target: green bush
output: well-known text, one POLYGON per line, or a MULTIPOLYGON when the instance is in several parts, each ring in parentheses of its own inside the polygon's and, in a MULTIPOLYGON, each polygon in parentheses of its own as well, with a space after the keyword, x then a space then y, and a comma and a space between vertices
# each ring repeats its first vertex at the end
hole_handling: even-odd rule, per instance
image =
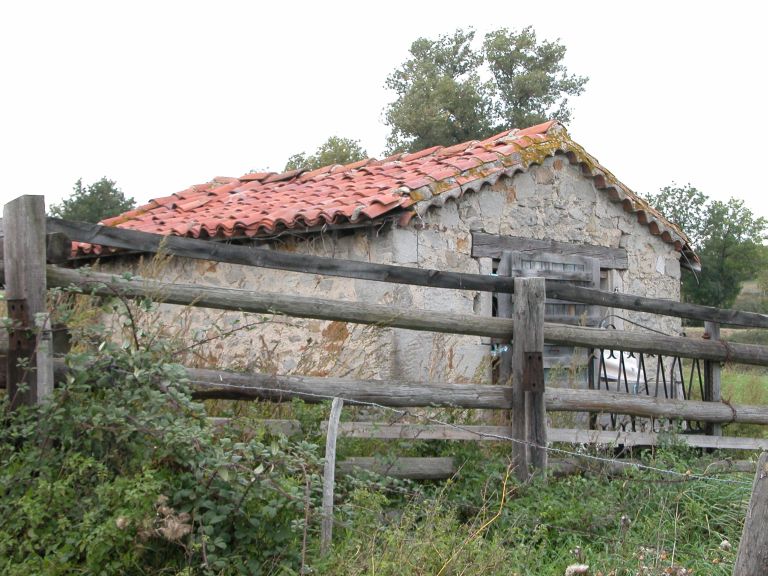
POLYGON ((155 353, 108 346, 97 355, 70 356, 70 374, 45 407, 9 413, 3 399, 0 429, 0 572, 7 575, 50 574, 297 574, 301 565, 307 508, 318 502, 320 486, 317 446, 262 436, 242 441, 213 433, 201 405, 192 401, 181 370, 155 353))

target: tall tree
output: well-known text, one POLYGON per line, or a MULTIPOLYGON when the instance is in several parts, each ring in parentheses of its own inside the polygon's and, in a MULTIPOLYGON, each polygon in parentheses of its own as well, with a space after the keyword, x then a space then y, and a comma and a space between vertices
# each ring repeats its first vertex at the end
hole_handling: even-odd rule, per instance
POLYGON ((554 118, 567 122, 572 114, 567 97, 581 94, 588 78, 569 74, 562 62, 567 48, 557 42, 537 41, 535 31, 528 26, 518 33, 504 28, 488 33, 479 47, 473 47, 475 32, 459 29, 451 35, 441 36, 436 40, 419 38, 412 44, 409 58, 386 79, 386 87, 394 91, 398 98, 385 108, 385 122, 392 129, 388 138, 388 152, 417 150, 437 145, 449 145, 473 139, 481 139, 508 128, 525 127, 554 118))
POLYGON ((69 220, 96 223, 106 218, 118 215, 135 207, 135 202, 133 198, 126 198, 122 191, 117 187, 116 182, 103 177, 99 181, 86 186, 82 184, 82 179, 78 179, 73 188, 73 193, 59 204, 55 204, 50 207, 50 215, 69 220))
POLYGON ((567 48, 558 42, 542 41, 538 44, 535 32, 530 26, 517 33, 504 28, 485 35, 483 46, 484 55, 492 74, 495 94, 494 105, 499 128, 526 127, 554 118, 568 123, 572 113, 568 97, 581 95, 589 78, 570 74, 562 62, 567 48))
POLYGON ((359 141, 347 138, 332 136, 316 150, 314 154, 308 156, 304 153, 295 154, 290 157, 285 166, 285 171, 299 169, 311 170, 322 167, 337 164, 343 165, 355 162, 367 158, 367 153, 360 145, 359 141))
POLYGON ((711 199, 690 185, 682 187, 674 186, 665 187, 657 194, 648 196, 648 201, 690 235, 693 244, 701 260, 701 273, 696 274, 686 273, 683 277, 683 296, 686 301, 720 307, 732 306, 740 292, 744 282, 757 277, 764 262, 765 252, 762 245, 768 223, 765 218, 756 216, 741 200, 731 198, 726 202, 711 199))

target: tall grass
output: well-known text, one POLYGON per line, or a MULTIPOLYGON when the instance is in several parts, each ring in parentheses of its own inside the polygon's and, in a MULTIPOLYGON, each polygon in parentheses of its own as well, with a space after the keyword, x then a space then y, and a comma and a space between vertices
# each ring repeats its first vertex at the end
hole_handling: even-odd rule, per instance
MULTIPOLYGON (((750 474, 728 476, 743 483, 699 481, 645 471, 633 472, 618 478, 578 476, 520 485, 507 480, 506 459, 486 453, 480 457, 471 457, 460 475, 439 488, 415 490, 405 504, 390 505, 388 493, 357 492, 346 529, 337 530, 337 542, 330 557, 314 566, 320 574, 384 575, 453 575, 466 574, 535 576, 564 574, 569 565, 580 562, 590 566, 590 575, 621 576, 677 574, 729 575, 732 570, 750 491, 750 474)), ((703 470, 707 463, 698 453, 680 447, 645 454, 646 463, 679 471, 703 470)))

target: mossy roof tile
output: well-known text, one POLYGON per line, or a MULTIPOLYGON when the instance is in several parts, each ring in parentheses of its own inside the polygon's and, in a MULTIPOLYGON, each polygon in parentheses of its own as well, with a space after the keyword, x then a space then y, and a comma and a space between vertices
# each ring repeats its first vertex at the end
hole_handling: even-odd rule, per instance
MULTIPOLYGON (((310 171, 295 170, 283 173, 265 172, 248 173, 238 178, 218 177, 209 182, 193 186, 172 195, 152 200, 143 206, 102 222, 107 225, 155 233, 196 237, 271 236, 287 228, 299 232, 348 223, 392 217, 404 222, 403 215, 438 202, 434 197, 449 192, 460 195, 470 189, 478 189, 483 183, 542 162, 549 156, 565 154, 572 163, 581 164, 583 173, 594 178, 596 187, 606 190, 612 200, 618 201, 654 234, 695 258, 685 234, 620 182, 568 136, 564 128, 555 120, 520 130, 507 130, 485 140, 466 142, 447 147, 435 147, 408 154, 397 154, 383 160, 368 159, 342 166, 328 166, 310 171), (418 190, 427 185, 434 195, 428 198, 418 190)), ((101 247, 76 242, 72 249, 78 254, 100 254, 101 247)))

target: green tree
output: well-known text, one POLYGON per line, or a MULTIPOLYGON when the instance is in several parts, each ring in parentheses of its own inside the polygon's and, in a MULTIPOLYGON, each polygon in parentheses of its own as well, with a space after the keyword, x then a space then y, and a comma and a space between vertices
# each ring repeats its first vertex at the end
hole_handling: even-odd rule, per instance
POLYGON ((96 223, 106 218, 118 215, 128 210, 133 209, 136 205, 133 198, 126 198, 122 191, 117 187, 116 182, 103 177, 98 181, 84 187, 82 179, 78 179, 69 198, 65 199, 59 204, 55 204, 50 207, 50 214, 63 219, 86 222, 96 223))
POLYGON ((763 263, 764 255, 762 244, 768 223, 763 217, 757 217, 745 206, 743 201, 732 198, 725 202, 714 200, 708 205, 706 222, 699 254, 702 264, 702 272, 698 278, 686 275, 683 282, 683 292, 690 301, 720 307, 728 307, 732 306, 740 292, 744 282, 757 277, 763 263))
POLYGON ((665 187, 657 194, 648 196, 649 201, 671 220, 680 226, 688 234, 701 260, 701 273, 684 273, 682 288, 684 301, 720 307, 732 306, 740 292, 744 282, 757 277, 765 258, 765 251, 762 245, 768 223, 764 217, 758 217, 739 200, 732 198, 725 202, 711 199, 690 185, 682 187, 674 186, 665 187))
POLYGON ((535 31, 529 26, 518 32, 503 28, 486 34, 480 48, 473 47, 475 32, 460 30, 434 40, 419 38, 412 44, 409 58, 386 79, 386 87, 394 91, 398 97, 385 108, 385 122, 392 129, 388 139, 388 151, 413 151, 437 145, 449 145, 473 139, 481 139, 508 128, 529 126, 553 118, 568 122, 571 115, 568 97, 581 94, 588 78, 569 74, 562 62, 567 48, 557 42, 537 41, 535 31))
POLYGON ((669 220, 680 227, 691 240, 692 246, 698 248, 703 239, 707 221, 708 204, 709 199, 705 194, 694 187, 690 183, 683 186, 679 186, 673 183, 673 185, 664 187, 656 194, 648 194, 646 198, 650 204, 658 210, 669 220))
POLYGON ((306 153, 295 154, 290 157, 285 167, 285 171, 298 169, 313 170, 322 167, 338 164, 343 165, 351 163, 367 158, 367 153, 360 145, 359 141, 347 138, 332 136, 316 150, 314 154, 308 156, 306 153))
POLYGON ((567 48, 558 42, 541 41, 537 43, 535 31, 529 26, 518 33, 505 28, 486 34, 482 49, 493 76, 494 89, 497 96, 494 102, 496 117, 500 119, 499 128, 525 127, 554 118, 566 123, 570 120, 572 111, 567 97, 581 95, 589 78, 570 74, 562 63, 567 48))

